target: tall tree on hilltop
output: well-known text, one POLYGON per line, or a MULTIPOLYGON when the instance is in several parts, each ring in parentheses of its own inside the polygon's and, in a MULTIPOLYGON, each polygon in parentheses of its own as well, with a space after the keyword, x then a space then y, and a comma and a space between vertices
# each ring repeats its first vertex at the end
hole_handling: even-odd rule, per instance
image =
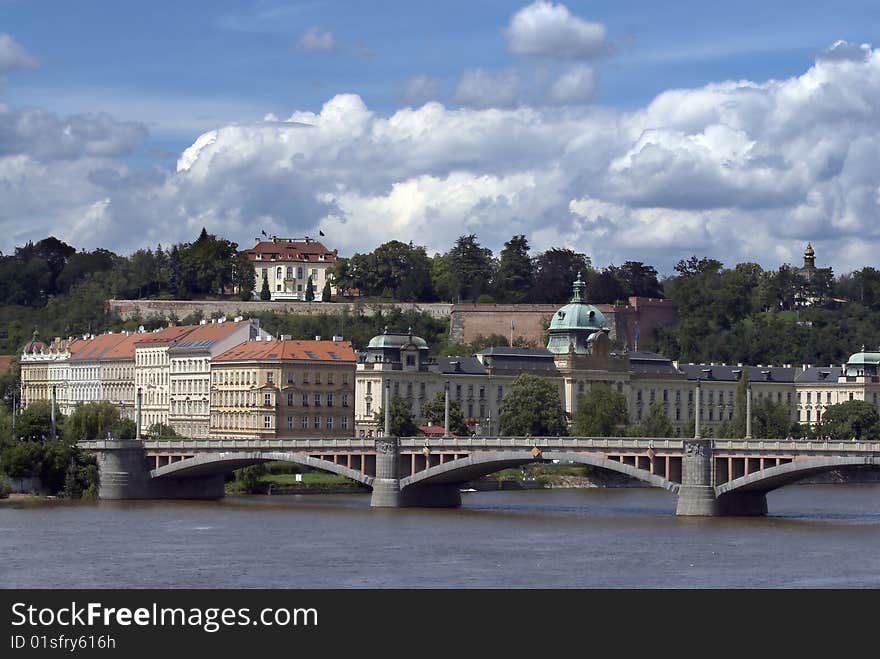
POLYGON ((454 284, 456 296, 464 300, 472 301, 489 292, 492 288, 494 277, 494 262, 491 250, 480 245, 474 233, 464 236, 460 236, 451 250, 446 255, 454 284))
POLYGON ((267 275, 264 270, 262 281, 262 284, 260 294, 260 299, 263 301, 267 301, 271 300, 271 292, 269 287, 267 275))
POLYGON ((313 281, 311 276, 308 276, 305 292, 305 300, 309 302, 314 301, 315 297, 315 293, 313 281))
POLYGON ((625 296, 625 291, 618 278, 611 269, 606 269, 601 272, 595 273, 590 277, 587 289, 587 300, 593 304, 614 304, 625 296))
POLYGON ((530 297, 530 301, 538 303, 563 303, 568 301, 572 294, 572 285, 579 273, 589 282, 591 275, 591 259, 584 254, 565 248, 551 248, 537 255, 534 259, 534 285, 530 297))
POLYGON ((238 290, 239 298, 243 301, 247 301, 252 299, 255 286, 255 269, 253 264, 248 257, 246 252, 239 252, 233 257, 232 264, 232 285, 238 290))
POLYGON ((495 283, 495 299, 500 302, 511 303, 520 303, 524 301, 531 291, 534 283, 532 264, 529 254, 529 243, 524 235, 515 235, 505 243, 500 255, 499 263, 495 283))
POLYGON ((655 298, 663 296, 658 279, 658 274, 655 268, 636 261, 628 261, 618 267, 608 266, 620 282, 627 296, 651 297, 655 298))

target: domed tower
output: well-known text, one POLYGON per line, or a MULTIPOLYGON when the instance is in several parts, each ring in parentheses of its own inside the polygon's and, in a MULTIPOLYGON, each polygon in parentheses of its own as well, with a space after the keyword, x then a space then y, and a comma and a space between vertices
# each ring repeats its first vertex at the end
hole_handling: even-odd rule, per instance
POLYGON ((803 259, 803 268, 798 269, 798 273, 803 277, 808 280, 815 274, 817 269, 815 265, 815 252, 810 242, 804 250, 803 259))
POLYGON ((579 272, 577 279, 573 285, 573 295, 570 303, 555 311, 549 327, 549 341, 547 347, 554 355, 586 356, 591 355, 607 355, 610 348, 610 341, 607 336, 610 330, 603 314, 594 306, 584 301, 585 284, 579 272))

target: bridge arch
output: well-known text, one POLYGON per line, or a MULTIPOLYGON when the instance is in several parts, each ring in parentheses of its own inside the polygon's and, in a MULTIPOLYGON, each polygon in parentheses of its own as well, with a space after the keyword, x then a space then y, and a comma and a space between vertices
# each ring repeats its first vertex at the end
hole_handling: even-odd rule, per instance
POLYGON ((254 452, 240 451, 236 452, 213 453, 201 454, 150 470, 151 479, 199 477, 226 473, 240 468, 271 461, 284 461, 344 476, 368 486, 372 487, 374 478, 360 471, 303 453, 277 452, 254 452))
POLYGON ((880 468, 880 456, 855 456, 835 457, 827 457, 799 459, 749 474, 716 486, 715 490, 718 497, 743 492, 760 492, 765 493, 796 482, 810 476, 834 470, 848 467, 869 466, 880 468))
POLYGON ((428 468, 401 479, 400 484, 401 489, 411 486, 460 483, 469 481, 503 469, 538 462, 546 462, 554 460, 583 464, 623 474, 674 493, 678 492, 680 485, 643 469, 598 456, 574 452, 554 451, 542 452, 537 458, 528 451, 498 451, 496 452, 476 452, 471 455, 428 468))

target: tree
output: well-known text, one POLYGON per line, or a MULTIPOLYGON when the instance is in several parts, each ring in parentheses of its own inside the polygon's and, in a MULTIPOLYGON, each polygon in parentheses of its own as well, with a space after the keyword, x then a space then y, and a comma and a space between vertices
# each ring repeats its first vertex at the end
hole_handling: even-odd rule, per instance
POLYGON ((313 281, 311 276, 309 276, 307 282, 305 292, 305 300, 309 302, 314 301, 315 297, 315 293, 313 281))
POLYGON ((625 296, 626 292, 614 272, 610 269, 606 269, 601 272, 593 275, 590 279, 587 289, 587 298, 590 303, 597 304, 613 304, 625 296))
POLYGON ((474 233, 464 236, 460 236, 453 247, 446 255, 447 261, 453 284, 455 296, 462 299, 472 301, 491 290, 494 279, 494 263, 491 250, 480 245, 474 233))
POLYGON ((442 255, 438 253, 431 258, 431 282, 432 288, 437 298, 442 301, 451 302, 455 301, 457 293, 456 283, 453 276, 449 260, 446 255, 442 255))
POLYGON ((248 257, 246 252, 239 252, 232 258, 232 283, 234 288, 238 290, 239 298, 243 301, 248 301, 252 299, 255 286, 255 271, 254 266, 248 257))
POLYGON ((786 438, 791 432, 791 412, 787 404, 774 402, 767 398, 763 398, 752 404, 752 434, 754 438, 769 439, 786 438))
POLYGON ((560 399, 557 385, 549 379, 523 372, 514 379, 503 399, 500 408, 499 436, 559 436, 568 434, 566 418, 560 399))
POLYGON ((874 406, 867 401, 851 400, 827 407, 817 430, 817 434, 835 440, 849 440, 854 438, 858 441, 872 441, 880 439, 880 416, 874 406))
POLYGON ((121 417, 118 407, 106 401, 79 404, 65 421, 64 438, 70 443, 74 443, 80 440, 105 439, 108 434, 116 439, 130 439, 134 437, 132 430, 133 422, 121 417))
MULTIPOLYGON (((22 411, 16 419, 16 436, 22 440, 39 442, 51 439, 52 434, 51 425, 51 403, 46 401, 35 401, 22 411)), ((64 418, 56 408, 56 436, 61 436, 63 432, 64 418)))
MULTIPOLYGON (((263 301, 267 301, 271 300, 271 292, 269 287, 267 275, 264 270, 262 284, 260 295, 260 299, 263 301)), ((311 280, 309 278, 309 283, 311 280)))
POLYGON ((634 427, 634 436, 649 437, 673 437, 675 434, 675 429, 667 414, 662 402, 656 401, 650 405, 647 413, 643 418, 641 422, 634 427))
POLYGON ((563 303, 568 301, 572 294, 572 285, 579 273, 588 280, 591 269, 591 260, 585 254, 577 253, 570 249, 552 248, 535 256, 533 263, 534 277, 534 286, 529 297, 530 301, 538 303, 563 303))
MULTIPOLYGON (((445 392, 438 392, 433 399, 423 404, 422 409, 422 414, 423 418, 428 424, 444 426, 445 420, 445 392)), ((459 401, 454 399, 450 399, 449 410, 449 432, 455 435, 463 436, 468 434, 468 429, 464 421, 464 415, 459 401)))
POLYGON ((240 469, 236 471, 236 477, 242 484, 245 493, 252 494, 259 492, 259 484, 262 477, 267 471, 264 463, 258 463, 258 464, 240 469))
MULTIPOLYGON (((390 435, 397 437, 409 437, 418 435, 418 429, 413 419, 409 403, 405 399, 398 397, 393 397, 390 406, 390 435)), ((384 412, 384 408, 380 408, 374 415, 374 419, 375 427, 380 430, 384 430, 385 425, 384 412)))
POLYGON ((332 293, 330 280, 328 279, 325 284, 322 290, 322 302, 330 302, 332 298, 332 293))
POLYGON ((628 421, 626 397, 621 393, 613 391, 607 384, 597 382, 592 384, 589 392, 578 399, 577 408, 573 429, 578 436, 596 437, 613 436, 622 436, 624 428, 628 421))
POLYGON ((534 284, 534 277, 532 269, 532 262, 529 256, 529 245, 525 235, 515 235, 505 243, 500 255, 499 263, 495 283, 495 297, 499 302, 512 303, 520 303, 524 301, 531 291, 534 284))
POLYGON ((181 437, 172 426, 162 423, 153 423, 148 429, 146 434, 150 437, 154 437, 160 439, 168 439, 179 438, 181 437))
POLYGON ((628 261, 619 267, 611 267, 612 271, 620 282, 627 296, 652 297, 663 297, 658 278, 658 273, 654 267, 645 265, 641 262, 628 261))

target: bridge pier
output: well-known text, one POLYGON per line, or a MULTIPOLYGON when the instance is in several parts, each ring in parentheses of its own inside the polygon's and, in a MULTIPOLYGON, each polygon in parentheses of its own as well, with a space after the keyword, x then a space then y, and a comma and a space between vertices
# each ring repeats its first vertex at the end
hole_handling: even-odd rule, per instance
POLYGON ((401 507, 401 494, 399 476, 399 462, 400 454, 399 439, 395 437, 386 437, 375 440, 376 452, 376 473, 372 486, 371 507, 401 507))
POLYGON ((720 507, 713 485, 712 464, 712 441, 707 439, 684 439, 683 444, 684 452, 682 458, 682 480, 678 495, 676 515, 685 516, 714 516, 725 514, 720 507))
POLYGON ((216 475, 175 479, 152 479, 143 443, 138 441, 125 440, 119 441, 105 442, 104 447, 96 451, 99 471, 99 498, 106 500, 145 499, 218 499, 224 497, 224 480, 222 475, 216 475))
POLYGON ((461 507, 460 491, 458 484, 412 485, 401 489, 399 476, 400 454, 399 438, 393 437, 376 439, 376 475, 372 484, 371 507, 461 507))

